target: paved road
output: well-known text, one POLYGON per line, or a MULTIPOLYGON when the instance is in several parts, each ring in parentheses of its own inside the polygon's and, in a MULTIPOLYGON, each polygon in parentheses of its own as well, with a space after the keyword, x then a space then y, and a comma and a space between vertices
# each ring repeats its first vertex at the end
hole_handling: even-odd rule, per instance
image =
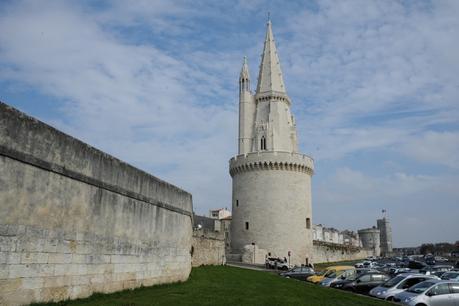
POLYGON ((234 267, 236 267, 253 270, 259 271, 263 271, 272 273, 277 274, 281 272, 282 271, 279 271, 271 269, 266 269, 264 265, 260 265, 260 264, 257 265, 239 262, 227 261, 226 265, 234 267))

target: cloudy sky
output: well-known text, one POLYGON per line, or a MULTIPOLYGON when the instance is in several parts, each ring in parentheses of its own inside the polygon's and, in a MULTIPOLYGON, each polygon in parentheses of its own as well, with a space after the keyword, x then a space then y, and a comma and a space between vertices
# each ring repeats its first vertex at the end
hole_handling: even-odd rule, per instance
POLYGON ((231 181, 228 171, 228 161, 237 151, 237 79, 244 55, 248 56, 252 79, 255 84, 265 31, 266 15, 270 11, 287 90, 293 102, 301 151, 315 158, 316 173, 313 179, 313 221, 340 229, 357 229, 374 225, 383 208, 387 210, 393 226, 395 246, 410 246, 426 242, 459 241, 459 1, 264 1, 59 1, 4 1, 0 2, 0 99, 5 102, 123 160, 175 184, 193 193, 195 211, 204 215, 210 208, 231 207, 231 181))

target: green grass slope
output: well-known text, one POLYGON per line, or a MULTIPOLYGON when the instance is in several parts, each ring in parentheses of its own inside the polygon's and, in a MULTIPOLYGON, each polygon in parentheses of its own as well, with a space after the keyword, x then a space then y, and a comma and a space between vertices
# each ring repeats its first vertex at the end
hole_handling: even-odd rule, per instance
POLYGON ((95 305, 99 306, 106 305, 134 306, 147 305, 316 305, 320 306, 331 305, 335 306, 356 305, 369 306, 376 305, 392 305, 389 303, 341 291, 322 287, 303 282, 282 278, 274 274, 225 266, 205 266, 193 269, 190 278, 187 282, 174 284, 140 288, 106 295, 96 294, 86 299, 77 300, 47 305, 95 305))

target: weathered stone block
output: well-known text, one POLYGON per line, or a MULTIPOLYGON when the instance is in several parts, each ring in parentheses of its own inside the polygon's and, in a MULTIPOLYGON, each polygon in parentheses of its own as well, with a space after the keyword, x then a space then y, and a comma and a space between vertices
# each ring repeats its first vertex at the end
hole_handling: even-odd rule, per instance
POLYGON ((21 253, 14 252, 10 252, 8 253, 7 262, 9 264, 20 264, 21 260, 21 253))
POLYGON ((18 239, 16 237, 8 236, 0 236, 0 251, 3 252, 15 252, 17 247, 17 243, 18 239))
POLYGON ((21 278, 12 278, 8 279, 0 280, 0 292, 8 292, 15 291, 22 287, 23 285, 23 279, 21 278))
POLYGON ((9 270, 9 265, 5 264, 0 264, 0 279, 4 279, 8 278, 9 270))
POLYGON ((51 277, 45 277, 44 280, 43 287, 48 288, 63 286, 70 286, 72 282, 72 276, 53 276, 51 277))
POLYGON ((42 263, 47 263, 48 261, 48 253, 34 252, 32 253, 30 252, 26 252, 21 254, 21 263, 23 264, 42 263))
POLYGON ((38 289, 43 287, 45 278, 41 277, 38 277, 34 278, 22 278, 22 288, 27 289, 38 289))
POLYGON ((57 253, 50 253, 48 256, 48 263, 51 264, 62 264, 71 263, 73 262, 73 258, 75 255, 75 254, 57 253))

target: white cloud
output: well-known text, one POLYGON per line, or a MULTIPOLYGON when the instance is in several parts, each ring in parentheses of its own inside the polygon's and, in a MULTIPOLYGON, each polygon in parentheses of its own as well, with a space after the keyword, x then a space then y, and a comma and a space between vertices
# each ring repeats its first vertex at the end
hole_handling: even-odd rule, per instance
POLYGON ((321 223, 343 229, 350 227, 355 230, 376 225, 376 218, 382 209, 387 209, 394 231, 394 245, 414 245, 430 241, 455 241, 459 226, 456 219, 459 214, 457 203, 459 192, 455 186, 459 178, 455 176, 439 176, 411 175, 401 172, 388 175, 372 176, 350 168, 339 168, 330 176, 318 183, 316 187, 314 213, 315 223, 321 223))
POLYGON ((202 105, 201 96, 220 94, 223 90, 216 72, 209 73, 195 67, 192 61, 186 62, 168 55, 153 45, 131 45, 118 40, 100 26, 98 22, 77 8, 53 3, 38 10, 33 3, 12 9, 9 14, 3 16, 0 22, 1 61, 11 67, 1 71, 2 79, 14 79, 37 87, 44 92, 66 100, 62 108, 68 119, 64 120, 53 119, 60 128, 121 158, 150 170, 156 175, 163 177, 192 192, 198 209, 213 206, 229 206, 230 200, 227 160, 235 150, 236 138, 234 127, 237 119, 235 108, 229 109, 224 104, 202 105), (215 190, 211 196, 204 189, 215 190))
POLYGON ((402 147, 402 151, 409 156, 414 158, 421 162, 433 164, 438 164, 457 169, 459 169, 459 132, 439 132, 429 131, 417 137, 412 137, 409 142, 402 147))
MULTIPOLYGON (((389 144, 398 145, 400 134, 411 137, 430 128, 432 123, 437 125, 453 123, 457 124, 459 115, 459 80, 455 72, 459 67, 459 42, 452 37, 459 35, 459 21, 456 17, 459 11, 456 1, 444 2, 425 7, 392 1, 380 2, 356 1, 319 1, 317 11, 305 11, 294 14, 282 31, 292 35, 282 41, 281 54, 289 91, 295 97, 294 104, 305 98, 308 102, 300 104, 298 121, 303 131, 309 131, 306 149, 312 152, 317 143, 327 142, 322 147, 332 147, 336 140, 335 134, 342 129, 362 130, 375 132, 373 146, 383 147, 389 144), (390 129, 394 134, 385 133, 384 139, 392 138, 391 144, 379 138, 381 129, 388 133, 390 129)), ((345 152, 339 149, 317 152, 315 158, 343 157, 343 153, 351 153, 355 150, 345 152)), ((345 139, 350 147, 361 150, 360 137, 345 139)))

